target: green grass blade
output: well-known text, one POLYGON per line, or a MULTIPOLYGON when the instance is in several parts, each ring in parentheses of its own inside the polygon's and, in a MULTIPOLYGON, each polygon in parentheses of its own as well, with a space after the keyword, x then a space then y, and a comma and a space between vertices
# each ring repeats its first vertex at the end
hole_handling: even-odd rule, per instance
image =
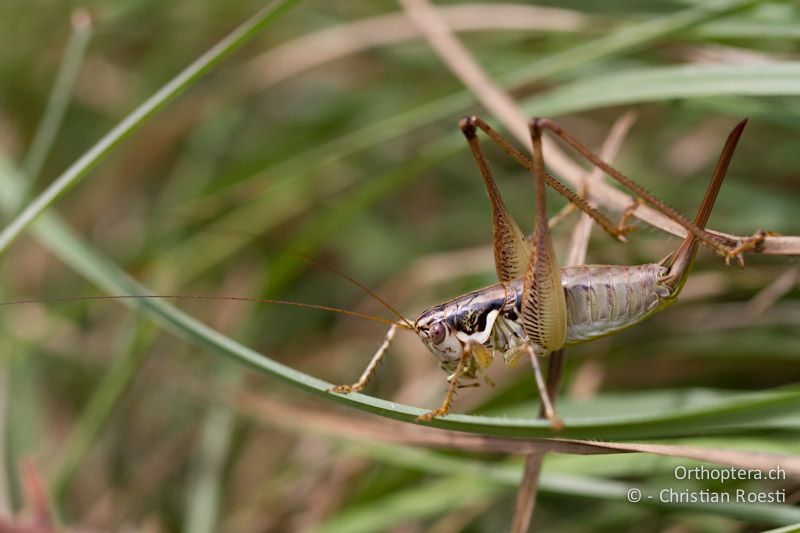
POLYGON ((142 345, 150 342, 156 329, 147 323, 145 328, 138 326, 131 328, 127 338, 122 340, 122 355, 105 374, 59 450, 59 459, 51 475, 50 491, 58 502, 64 497, 70 482, 79 469, 85 457, 109 420, 128 387, 135 377, 150 352, 142 345))
POLYGON ((73 30, 66 46, 61 64, 42 119, 36 130, 33 140, 22 164, 23 173, 29 177, 27 187, 31 188, 37 180, 58 132, 69 104, 76 78, 80 67, 83 62, 93 32, 90 16, 86 10, 78 10, 73 14, 72 23, 73 30))
MULTIPOLYGON (((224 498, 224 479, 226 460, 231 448, 235 426, 236 416, 232 408, 226 403, 218 403, 210 406, 208 411, 199 445, 192 462, 190 483, 187 493, 187 501, 184 520, 184 530, 188 533, 212 533, 218 529, 219 514, 224 498)), ((240 368, 220 360, 217 366, 220 375, 217 379, 220 385, 235 387, 242 375, 240 368)))
POLYGON ((241 25, 183 70, 125 118, 65 171, 49 186, 23 209, 0 234, 0 254, 4 251, 22 232, 30 223, 83 177, 111 151, 127 137, 135 131, 167 104, 190 87, 202 76, 298 2, 300 0, 275 0, 241 25))
POLYGON ((653 18, 646 22, 627 26, 611 34, 571 48, 561 52, 549 55, 501 79, 503 82, 511 84, 528 83, 559 74, 581 65, 607 57, 622 54, 673 34, 750 7, 762 2, 762 0, 720 0, 711 2, 703 2, 698 5, 667 16, 653 18))
POLYGON ((23 458, 42 451, 41 446, 44 441, 46 423, 41 415, 43 411, 41 396, 43 371, 40 362, 34 357, 31 350, 20 349, 17 340, 3 332, 5 339, 1 346, 6 354, 13 353, 14 357, 7 358, 4 362, 2 384, 7 387, 4 392, 4 412, 0 418, 4 425, 2 432, 3 442, 0 447, 4 453, 0 458, 4 464, 2 469, 6 475, 3 483, 7 493, 3 495, 4 503, 9 503, 8 510, 22 505, 24 498, 19 469, 20 462, 23 458))
POLYGON ((702 98, 712 96, 795 96, 800 94, 800 62, 736 65, 698 65, 645 68, 597 76, 560 86, 555 90, 540 95, 526 102, 525 109, 537 115, 560 115, 611 106, 660 101, 681 98, 702 98))

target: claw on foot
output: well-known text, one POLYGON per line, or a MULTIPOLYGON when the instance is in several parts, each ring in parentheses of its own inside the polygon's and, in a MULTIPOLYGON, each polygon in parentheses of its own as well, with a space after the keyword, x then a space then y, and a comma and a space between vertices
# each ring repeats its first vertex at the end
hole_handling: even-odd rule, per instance
POLYGON ((624 243, 628 243, 628 239, 626 237, 627 234, 635 231, 638 227, 631 225, 626 225, 624 226, 619 226, 617 227, 614 235, 617 240, 624 243))
POLYGON ((448 410, 439 408, 419 416, 416 418, 416 422, 430 422, 433 418, 446 415, 448 410))
POLYGON ((742 239, 738 245, 727 250, 724 255, 726 265, 729 265, 731 259, 736 259, 741 269, 744 268, 744 261, 742 254, 756 250, 764 241, 765 239, 771 232, 763 230, 758 230, 753 235, 753 236, 742 239))
POLYGON ((551 427, 554 431, 562 431, 565 427, 565 425, 563 421, 556 415, 555 415, 550 419, 551 427))
POLYGON ((328 390, 329 392, 341 394, 347 394, 351 392, 360 392, 362 388, 355 385, 337 385, 328 390))
POLYGON ((631 218, 638 207, 644 204, 643 198, 637 197, 633 201, 625 210, 622 215, 616 229, 616 235, 617 239, 623 242, 626 242, 625 235, 635 230, 637 226, 628 225, 628 220, 631 218))

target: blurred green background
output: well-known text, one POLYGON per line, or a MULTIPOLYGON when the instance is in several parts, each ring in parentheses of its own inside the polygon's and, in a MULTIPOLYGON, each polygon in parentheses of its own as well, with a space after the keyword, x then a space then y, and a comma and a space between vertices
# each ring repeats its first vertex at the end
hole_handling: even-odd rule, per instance
MULTIPOLYGON (((489 208, 477 170, 456 125, 460 115, 477 113, 502 130, 419 37, 393 1, 307 2, 299 3, 145 124, 58 202, 54 209, 82 238, 156 293, 258 296, 329 305, 392 317, 351 284, 286 250, 307 253, 371 286, 411 319, 427 306, 494 282, 489 208)), ((356 412, 309 395, 168 333, 115 301, 26 304, 3 309, 0 355, 0 515, 16 514, 23 505, 17 468, 21 457, 32 456, 47 481, 63 524, 98 530, 189 531, 494 531, 508 527, 520 458, 424 451, 350 438, 346 431, 322 431, 313 416, 356 416, 356 412)), ((795 2, 573 1, 541 4, 438 3, 477 59, 532 114, 552 116, 586 144, 598 149, 616 118, 633 109, 638 117, 615 162, 623 171, 688 216, 694 214, 725 136, 738 119, 750 118, 709 226, 742 235, 763 228, 788 235, 800 235, 800 9, 795 2)), ((0 3, 0 173, 21 178, 31 199, 140 103, 259 8, 260 2, 108 0, 91 2, 12 1, 0 3), (60 68, 63 76, 44 134, 41 123, 60 68), (74 35, 90 15, 93 30, 74 35)), ((797 258, 750 256, 740 271, 704 250, 677 306, 629 332, 569 350, 559 410, 566 419, 628 421, 708 405, 733 407, 727 401, 800 382, 800 295, 797 258)), ((627 455, 610 457, 549 457, 534 522, 550 531, 745 531, 800 520, 796 506, 776 511, 627 504, 618 489, 625 484, 673 487, 672 468, 682 460, 627 455)), ((285 365, 333 383, 353 382, 382 338, 383 325, 315 311, 280 306, 208 301, 178 303, 187 313, 285 365)), ((103 294, 40 241, 28 233, 5 252, 0 267, 2 300, 103 294)), ((799 454, 795 398, 768 416, 734 415, 724 430, 682 430, 679 419, 661 436, 664 442, 799 454)), ((401 332, 367 394, 424 408, 436 406, 445 388, 444 375, 414 336, 401 332)), ((527 368, 506 371, 498 366, 490 372, 499 385, 461 392, 454 411, 523 418, 534 412, 535 390, 527 368)), ((679 240, 642 224, 625 245, 595 230, 587 262, 629 264, 659 261, 679 240)), ((531 179, 497 150, 487 150, 507 203, 525 229, 534 221, 531 179)), ((555 229, 556 251, 563 257, 575 215, 555 229)), ((798 485, 787 482, 762 487, 783 487, 798 502, 798 485)), ((552 214, 565 203, 551 194, 552 214)), ((90 256, 73 246, 78 262, 90 256)))

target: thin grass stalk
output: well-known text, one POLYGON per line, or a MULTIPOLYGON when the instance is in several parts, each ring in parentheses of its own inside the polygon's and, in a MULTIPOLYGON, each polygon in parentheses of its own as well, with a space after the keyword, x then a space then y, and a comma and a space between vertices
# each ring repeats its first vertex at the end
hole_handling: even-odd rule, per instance
MULTIPOLYGON (((190 481, 187 493, 187 501, 184 519, 184 530, 188 533, 212 533, 218 530, 219 515, 224 499, 224 478, 226 462, 232 442, 236 418, 235 414, 225 402, 211 404, 204 423, 198 450, 191 464, 190 481)), ((240 369, 232 366, 223 360, 216 365, 220 372, 217 381, 224 383, 229 387, 234 388, 239 384, 243 375, 240 369)))
POLYGON ((91 16, 87 10, 80 8, 73 12, 71 23, 72 30, 63 55, 42 119, 39 124, 21 166, 23 173, 28 176, 28 180, 24 196, 35 186, 61 126, 68 107, 77 75, 85 57, 87 49, 93 33, 91 16))
POLYGON ((113 363, 110 369, 106 372, 77 419, 59 450, 58 459, 50 476, 50 489, 57 504, 62 503, 72 480, 79 471, 85 458, 100 435, 134 379, 145 362, 149 353, 148 346, 154 336, 155 330, 149 324, 144 327, 140 325, 133 326, 121 341, 120 349, 114 352, 122 352, 121 357, 113 363))

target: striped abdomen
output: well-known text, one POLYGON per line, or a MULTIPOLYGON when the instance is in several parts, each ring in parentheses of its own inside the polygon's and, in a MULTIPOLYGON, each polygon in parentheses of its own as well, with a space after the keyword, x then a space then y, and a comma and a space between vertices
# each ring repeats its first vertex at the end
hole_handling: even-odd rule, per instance
POLYGON ((567 307, 567 344, 580 343, 624 329, 643 320, 661 309, 669 303, 670 288, 658 281, 666 274, 666 268, 656 264, 632 266, 596 265, 586 265, 562 268, 561 272, 567 307))

